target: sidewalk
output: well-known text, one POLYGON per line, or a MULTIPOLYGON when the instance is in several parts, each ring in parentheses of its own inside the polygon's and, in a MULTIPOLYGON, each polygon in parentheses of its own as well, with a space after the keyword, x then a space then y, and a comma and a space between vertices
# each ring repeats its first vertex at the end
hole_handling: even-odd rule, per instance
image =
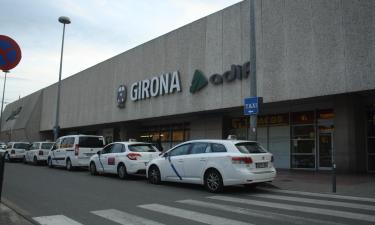
MULTIPOLYGON (((288 190, 311 192, 326 193, 332 193, 332 175, 330 171, 324 172, 305 171, 291 170, 278 170, 277 178, 271 183, 271 187, 288 190)), ((375 174, 336 174, 336 194, 353 196, 368 197, 375 198, 375 174)))
POLYGON ((0 224, 3 225, 33 225, 33 223, 32 223, 24 217, 17 213, 12 209, 9 208, 9 207, 2 203, 0 203, 0 224))

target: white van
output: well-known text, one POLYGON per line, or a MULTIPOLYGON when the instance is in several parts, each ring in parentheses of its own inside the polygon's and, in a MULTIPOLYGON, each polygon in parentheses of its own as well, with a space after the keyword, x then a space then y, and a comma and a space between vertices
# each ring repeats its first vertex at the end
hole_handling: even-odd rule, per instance
POLYGON ((50 168, 56 166, 65 167, 68 171, 72 170, 76 167, 88 167, 89 163, 90 157, 95 154, 102 149, 105 144, 104 138, 103 136, 85 135, 70 135, 58 138, 56 142, 48 154, 47 163, 50 168))
POLYGON ((30 145, 30 143, 26 142, 10 142, 7 144, 7 148, 5 152, 5 160, 10 162, 15 160, 22 161, 24 160, 25 154, 28 149, 30 145))

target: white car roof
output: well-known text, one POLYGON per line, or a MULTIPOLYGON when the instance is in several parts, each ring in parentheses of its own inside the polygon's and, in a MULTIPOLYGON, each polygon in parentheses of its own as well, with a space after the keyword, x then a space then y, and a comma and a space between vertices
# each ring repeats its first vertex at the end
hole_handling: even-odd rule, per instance
POLYGON ((197 140, 193 140, 185 142, 183 143, 188 143, 205 142, 215 143, 230 144, 235 144, 244 142, 248 142, 257 143, 256 141, 242 140, 223 139, 199 139, 197 140))
POLYGON ((113 142, 109 144, 114 144, 115 143, 127 145, 136 144, 149 144, 154 145, 152 143, 144 142, 131 142, 128 141, 124 142, 113 142))

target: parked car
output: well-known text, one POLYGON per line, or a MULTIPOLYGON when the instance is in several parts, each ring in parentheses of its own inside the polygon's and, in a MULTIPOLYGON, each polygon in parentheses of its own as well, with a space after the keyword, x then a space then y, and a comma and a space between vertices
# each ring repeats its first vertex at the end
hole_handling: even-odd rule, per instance
POLYGON ((254 187, 257 183, 272 181, 276 175, 276 171, 273 165, 273 155, 260 146, 257 142, 234 140, 198 140, 194 141, 189 141, 178 145, 162 154, 161 156, 151 161, 147 167, 147 177, 150 183, 155 184, 159 184, 163 181, 168 181, 186 183, 192 183, 204 185, 207 190, 211 192, 220 192, 224 186, 244 184, 244 185, 254 187))
POLYGON ((122 179, 127 178, 129 174, 145 174, 146 170, 146 166, 148 162, 155 158, 159 156, 160 153, 157 148, 153 144, 142 142, 116 142, 108 145, 103 148, 103 150, 92 156, 90 160, 90 167, 89 167, 91 175, 95 175, 98 173, 107 173, 116 174, 122 179))
POLYGON ((2 142, 0 142, 0 151, 1 149, 5 150, 7 147, 6 143, 2 142))
POLYGON ((17 160, 19 161, 23 161, 23 158, 24 160, 26 150, 29 148, 30 143, 26 142, 10 142, 7 144, 7 148, 5 154, 5 160, 10 162, 13 161, 17 160))
POLYGON ((65 136, 59 138, 48 153, 47 163, 50 168, 57 166, 64 167, 70 171, 77 167, 88 167, 89 163, 90 157, 95 154, 102 149, 105 143, 103 136, 85 135, 71 135, 65 136))
POLYGON ((39 164, 40 163, 46 163, 49 151, 51 149, 54 144, 54 142, 33 142, 30 146, 28 150, 27 152, 26 150, 24 161, 26 163, 31 162, 35 165, 39 164))

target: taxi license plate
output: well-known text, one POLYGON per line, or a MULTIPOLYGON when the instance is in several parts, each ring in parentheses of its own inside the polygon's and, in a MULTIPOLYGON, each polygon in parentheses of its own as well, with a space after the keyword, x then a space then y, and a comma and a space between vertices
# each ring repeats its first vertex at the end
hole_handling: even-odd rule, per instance
POLYGON ((268 162, 264 162, 260 163, 256 163, 256 168, 267 168, 268 166, 268 162))

